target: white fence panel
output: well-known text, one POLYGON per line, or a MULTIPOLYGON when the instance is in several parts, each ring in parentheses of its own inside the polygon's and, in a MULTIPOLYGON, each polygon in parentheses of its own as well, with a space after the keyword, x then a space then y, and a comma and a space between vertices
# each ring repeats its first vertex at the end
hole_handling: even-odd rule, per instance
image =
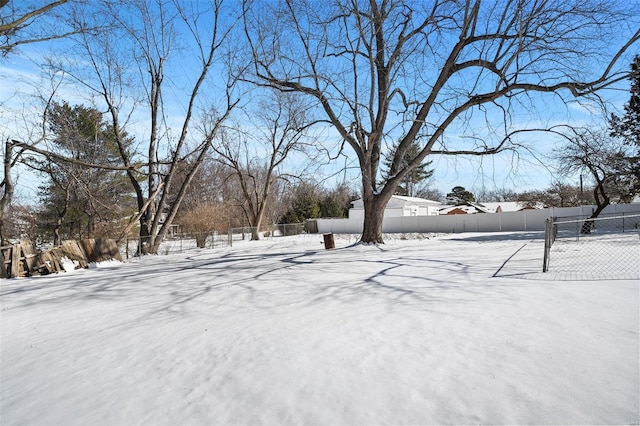
POLYGON ((363 229, 363 218, 350 218, 348 219, 314 219, 317 223, 319 233, 333 233, 342 234, 361 233, 363 229))
MULTIPOLYGON (((592 214, 594 206, 523 210, 518 212, 490 213, 483 213, 467 215, 413 216, 397 217, 385 217, 383 221, 383 233, 450 233, 473 232, 506 232, 529 231, 543 231, 545 227, 545 220, 550 217, 565 217, 588 216, 592 214)), ((361 233, 363 228, 363 218, 351 218, 349 219, 316 219, 319 233, 361 233)), ((634 213, 640 213, 640 203, 632 204, 616 204, 608 206, 604 211, 603 215, 634 213)))

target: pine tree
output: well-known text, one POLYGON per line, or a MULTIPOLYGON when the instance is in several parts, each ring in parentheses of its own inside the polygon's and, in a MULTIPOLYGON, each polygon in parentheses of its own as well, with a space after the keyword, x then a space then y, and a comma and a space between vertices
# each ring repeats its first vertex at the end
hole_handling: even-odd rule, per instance
POLYGON ((629 102, 624 107, 625 112, 622 117, 612 114, 610 121, 610 125, 612 129, 612 136, 622 137, 626 142, 637 146, 640 154, 640 56, 636 56, 631 66, 631 71, 629 79, 631 80, 631 86, 630 90, 631 94, 629 102))
POLYGON ((636 147, 636 156, 624 155, 621 162, 625 165, 626 173, 618 173, 618 175, 624 182, 624 186, 632 189, 627 194, 626 198, 620 198, 625 202, 630 202, 635 194, 640 193, 640 55, 636 55, 631 66, 631 72, 629 78, 631 81, 631 86, 630 90, 631 94, 629 102, 624 106, 625 114, 621 117, 617 116, 613 113, 609 123, 611 128, 611 136, 622 138, 626 144, 636 147))
MULTIPOLYGON (((429 178, 433 175, 433 170, 427 170, 427 167, 433 162, 431 161, 421 164, 408 173, 402 180, 395 191, 395 195, 408 196, 416 196, 417 191, 416 186, 417 184, 429 178)), ((417 143, 413 143, 408 149, 404 155, 401 163, 398 169, 404 169, 411 161, 417 157, 420 151, 420 147, 417 143)), ((383 160, 383 165, 384 169, 383 176, 384 181, 389 180, 389 172, 392 166, 393 158, 390 154, 396 152, 398 147, 398 143, 396 143, 383 160)))
POLYGON ((457 186, 452 188, 452 192, 448 193, 446 197, 448 203, 457 204, 462 204, 466 202, 476 202, 475 197, 472 193, 461 186, 457 186))
POLYGON ((320 199, 317 190, 311 185, 304 182, 301 182, 294 190, 292 195, 291 206, 278 222, 281 224, 300 223, 310 219, 317 218, 321 216, 320 199))
MULTIPOLYGON (((120 221, 130 214, 134 206, 127 177, 124 172, 88 167, 52 158, 39 161, 32 161, 31 166, 45 174, 49 181, 42 187, 41 203, 43 207, 39 215, 39 231, 42 237, 53 234, 53 244, 59 243, 61 237, 72 238, 80 238, 105 236, 114 237, 120 221)), ((119 159, 113 129, 103 121, 102 113, 94 108, 79 105, 71 106, 65 102, 61 104, 53 104, 49 112, 48 121, 49 128, 54 136, 51 144, 57 154, 75 160, 91 164, 116 165, 119 159)), ((132 139, 127 138, 127 143, 132 143, 132 139)))

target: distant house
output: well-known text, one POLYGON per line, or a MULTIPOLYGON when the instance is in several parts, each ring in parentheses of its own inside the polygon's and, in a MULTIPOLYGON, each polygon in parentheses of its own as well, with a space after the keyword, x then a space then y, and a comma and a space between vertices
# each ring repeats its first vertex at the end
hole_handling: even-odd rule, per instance
POLYGON ((449 207, 441 210, 439 214, 453 215, 466 214, 471 214, 469 211, 461 206, 460 207, 456 206, 452 206, 454 207, 449 207))
POLYGON ((486 208, 496 213, 505 212, 512 212, 526 210, 536 209, 540 209, 545 208, 543 204, 539 202, 514 201, 512 202, 484 202, 480 205, 482 205, 486 208))
POLYGON ((512 212, 533 209, 539 209, 545 207, 540 203, 516 202, 489 202, 483 203, 466 202, 453 206, 443 206, 439 211, 439 215, 464 214, 493 213, 512 212))
MULTIPOLYGON (((440 210, 443 206, 440 202, 414 197, 393 195, 385 208, 384 217, 391 217, 422 216, 438 215, 440 210)), ((364 203, 362 199, 352 201, 352 207, 349 211, 349 219, 364 219, 364 203)))
POLYGON ((493 213, 494 211, 485 207, 484 205, 478 203, 466 201, 453 206, 443 206, 439 211, 439 215, 465 214, 488 213, 493 213))

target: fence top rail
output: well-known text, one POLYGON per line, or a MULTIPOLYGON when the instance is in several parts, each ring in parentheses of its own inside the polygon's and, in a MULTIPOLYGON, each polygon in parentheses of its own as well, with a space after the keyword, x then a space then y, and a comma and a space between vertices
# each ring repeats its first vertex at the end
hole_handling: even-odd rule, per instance
POLYGON ((577 219, 557 221, 553 221, 553 224, 557 224, 572 223, 583 221, 595 221, 615 219, 625 219, 637 217, 640 217, 640 214, 632 214, 628 215, 624 215, 612 216, 600 217, 592 219, 591 219, 587 217, 577 219))

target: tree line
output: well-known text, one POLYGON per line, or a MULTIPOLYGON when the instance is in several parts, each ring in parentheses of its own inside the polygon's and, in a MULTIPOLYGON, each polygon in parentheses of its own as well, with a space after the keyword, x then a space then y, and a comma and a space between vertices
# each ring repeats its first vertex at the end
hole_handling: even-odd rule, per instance
MULTIPOLYGON (((14 193, 12 167, 19 162, 49 176, 41 201, 56 239, 65 225, 73 222, 77 232, 135 232, 145 244, 141 251, 154 254, 178 217, 210 205, 226 205, 235 196, 235 211, 227 213, 228 223, 239 218, 253 226, 279 220, 276 205, 291 194, 291 182, 309 181, 318 166, 352 157, 361 178, 355 189, 365 203, 363 242, 382 243, 382 216, 392 194, 418 194, 420 179, 428 177, 435 156, 486 156, 505 151, 522 152, 536 148, 532 134, 554 135, 567 144, 556 154, 569 174, 583 171, 595 185, 592 193, 599 209, 612 201, 607 188, 614 186, 637 188, 638 168, 637 90, 638 57, 632 57, 640 39, 640 28, 632 7, 613 1, 557 1, 509 0, 504 2, 452 1, 428 3, 399 0, 334 0, 320 4, 309 0, 272 1, 101 1, 87 2, 68 0, 40 4, 12 1, 0 2, 0 30, 2 55, 21 54, 15 50, 30 43, 47 42, 53 52, 42 63, 43 84, 38 86, 39 112, 27 114, 31 122, 6 137, 0 235, 6 240, 5 215, 14 193), (546 102, 566 105, 574 101, 606 107, 601 92, 628 79, 632 80, 632 97, 622 116, 611 115, 604 131, 567 124, 537 127, 518 119, 524 114, 552 118, 546 102), (85 102, 71 102, 70 96, 83 98, 85 102)), ((345 205, 323 202, 316 207, 335 212, 345 205)), ((280 217, 301 218, 285 209, 280 217)))

